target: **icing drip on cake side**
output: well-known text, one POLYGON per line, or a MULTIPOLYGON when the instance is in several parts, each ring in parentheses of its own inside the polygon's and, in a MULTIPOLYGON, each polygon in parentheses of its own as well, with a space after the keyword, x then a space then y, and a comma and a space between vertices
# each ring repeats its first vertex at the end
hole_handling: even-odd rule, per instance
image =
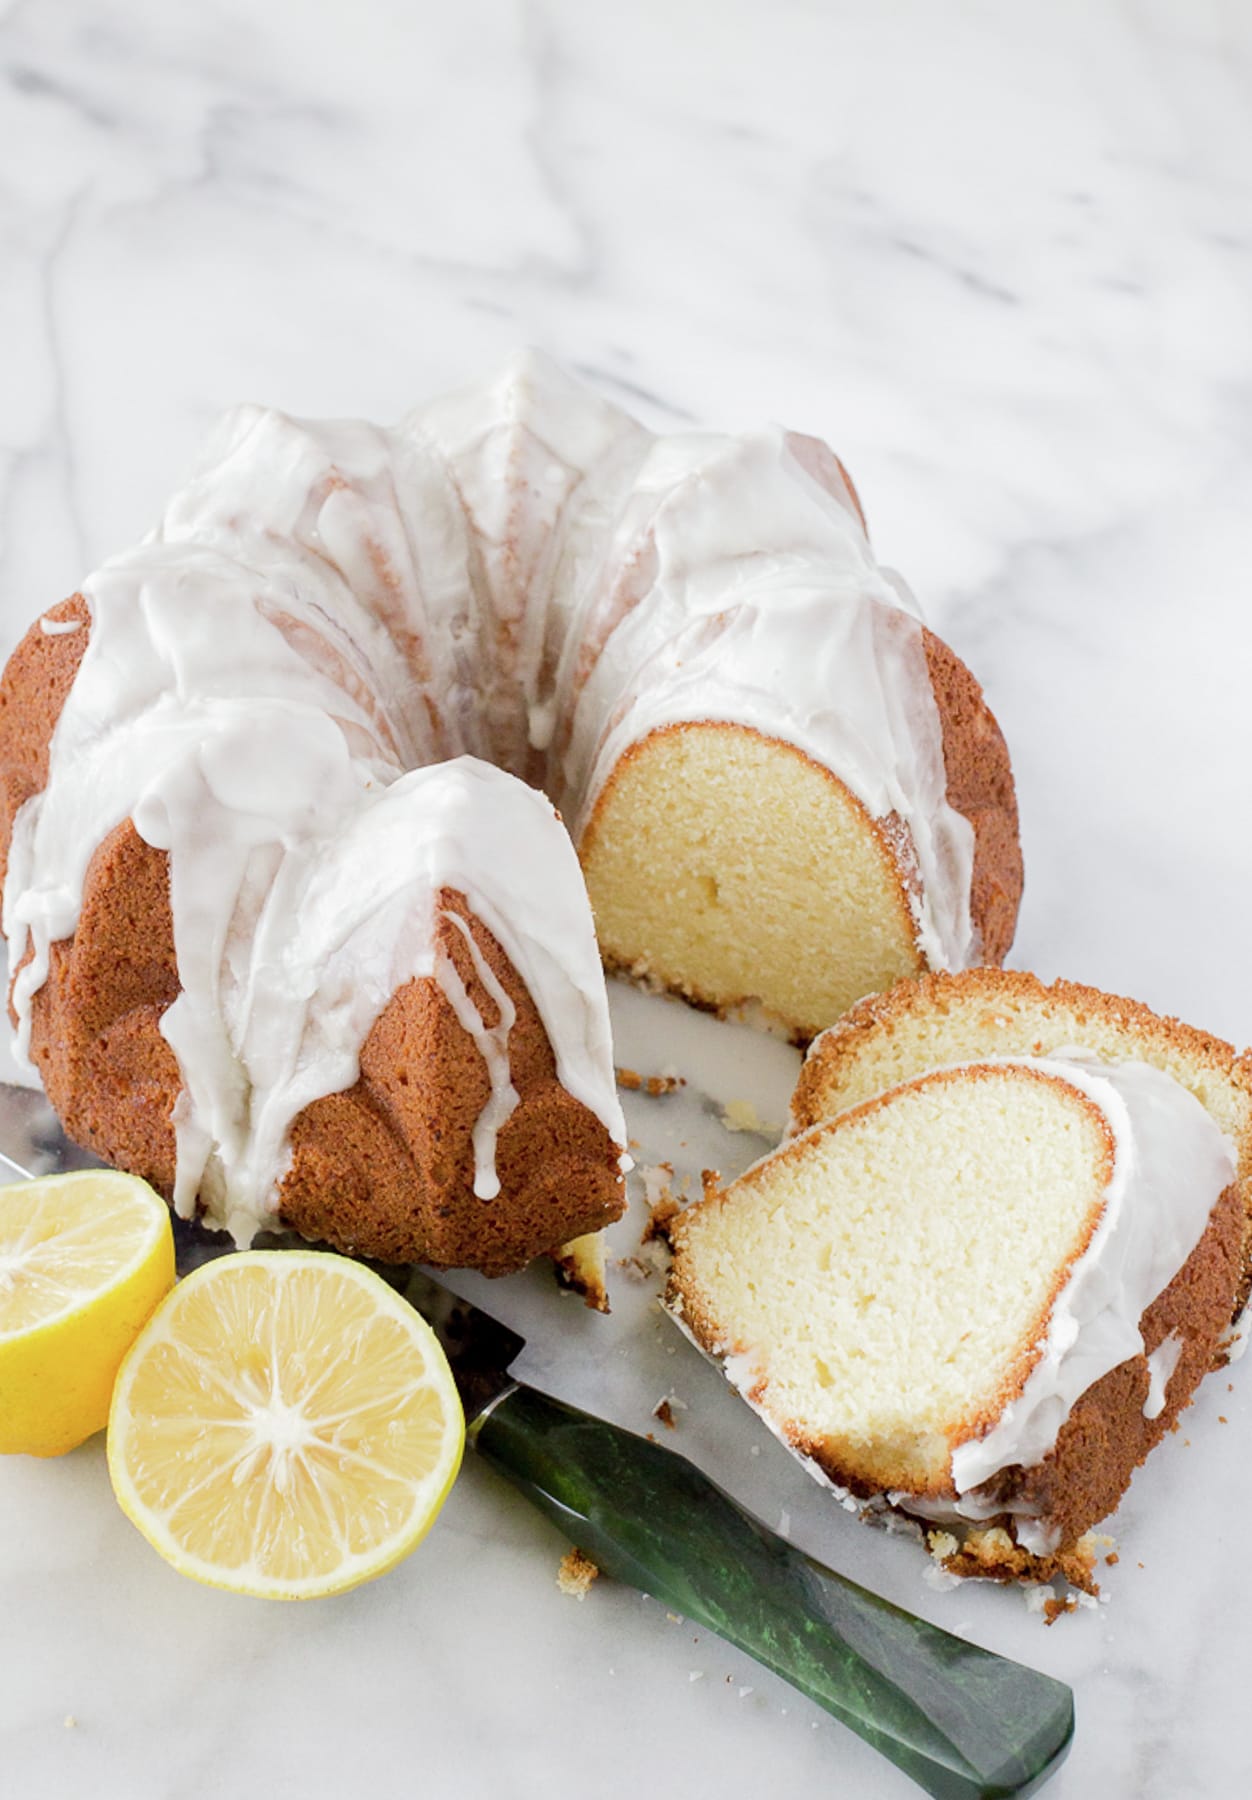
POLYGON ((474 1004, 449 955, 437 950, 434 971, 436 980, 451 1003, 461 1025, 473 1039, 487 1067, 491 1091, 489 1101, 480 1114, 473 1131, 475 1162, 474 1194, 481 1198, 494 1198, 501 1189, 495 1166, 495 1149, 499 1131, 520 1102, 512 1081, 508 1055, 508 1036, 517 1016, 513 1003, 481 955, 468 927, 458 915, 446 912, 442 916, 464 937, 477 975, 498 1010, 497 1025, 488 1028, 474 1004))
POLYGON ((1149 1420, 1157 1418, 1165 1409, 1168 1387, 1184 1348, 1183 1340, 1175 1333, 1170 1333, 1147 1358, 1149 1378, 1149 1390, 1143 1405, 1143 1416, 1149 1420))
MULTIPOLYGON (((15 824, 3 910, 14 968, 31 949, 12 994, 23 1049, 52 944, 74 933, 91 853, 128 816, 146 841, 170 853, 175 945, 183 991, 163 1017, 185 1084, 175 1115, 180 1210, 200 1201, 241 1233, 272 1214, 299 1109, 355 1081, 362 1041, 395 987, 415 974, 432 975, 459 998, 432 953, 431 883, 462 891, 535 995, 565 1085, 623 1143, 625 1130, 613 1086, 606 1002, 576 857, 549 806, 499 769, 545 785, 577 831, 618 755, 662 723, 730 719, 794 744, 833 771, 876 818, 899 817, 910 832, 921 881, 911 901, 919 943, 932 967, 961 967, 978 954, 968 908, 973 831, 946 803, 941 726, 908 593, 876 565, 837 463, 811 441, 771 431, 739 439, 693 434, 659 439, 537 357, 520 357, 497 382, 422 407, 392 431, 357 421, 302 422, 253 406, 229 414, 148 542, 106 564, 83 588, 92 617, 88 647, 51 741, 47 789, 23 806, 15 824)), ((478 1137, 477 1187, 491 1187, 490 1146, 506 1114, 505 1038, 479 1024, 492 1092, 478 1137)))
MULTIPOLYGON (((466 758, 402 773, 384 756, 373 719, 298 651, 256 602, 256 580, 215 554, 178 552, 178 578, 166 579, 169 552, 155 545, 112 564, 87 586, 93 621, 87 652, 52 745, 49 786, 21 810, 14 833, 6 924, 15 961, 34 950, 13 991, 23 1043, 28 1041, 31 999, 45 975, 50 944, 73 931, 91 852, 128 816, 144 840, 169 852, 171 909, 182 991, 161 1020, 184 1082, 175 1117, 178 1154, 175 1205, 189 1214, 197 1198, 243 1242, 273 1214, 294 1118, 310 1101, 353 1085, 365 1036, 396 988, 416 976, 435 976, 433 898, 442 887, 461 892, 501 945, 537 1002, 564 1086, 623 1144, 626 1133, 615 1091, 604 986, 575 851, 544 797, 488 764, 466 758)), ((479 1135, 479 1187, 490 1190, 492 1129, 479 1135)), ((505 1087, 493 1080, 495 1130, 505 1087)))

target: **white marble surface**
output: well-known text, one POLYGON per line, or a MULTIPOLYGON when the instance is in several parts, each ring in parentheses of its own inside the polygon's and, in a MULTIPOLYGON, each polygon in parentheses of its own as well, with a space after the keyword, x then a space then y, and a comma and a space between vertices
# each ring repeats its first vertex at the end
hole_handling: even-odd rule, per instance
MULTIPOLYGON (((988 688, 1018 766, 1029 885, 1014 961, 1123 990, 1244 1042, 1252 1033, 1248 916, 1252 523, 1252 15, 1241 0, 853 6, 642 0, 628 10, 546 0, 531 5, 0 0, 0 650, 97 561, 145 529, 215 412, 244 396, 302 411, 397 415, 412 401, 536 341, 657 423, 780 420, 831 438, 855 472, 878 542, 988 688)), ((99 1442, 52 1466, 10 1458, 0 1470, 0 1764, 5 1794, 139 1799, 458 1792, 463 1796, 754 1795, 781 1787, 903 1800, 911 1784, 781 1684, 639 1595, 600 1584, 581 1605, 557 1593, 558 1536, 472 1462, 426 1547, 392 1577, 335 1602, 289 1610, 202 1591, 166 1570, 113 1507, 99 1442)), ((1252 1578, 1241 1529, 1252 1470, 1247 1369, 1214 1381, 1120 1508, 1107 1604, 1044 1629, 1011 1592, 929 1589, 914 1547, 863 1529, 832 1506, 627 1282, 607 1328, 534 1274, 491 1288, 491 1305, 530 1332, 532 1376, 641 1429, 664 1392, 687 1401, 671 1440, 820 1556, 930 1617, 1066 1678, 1079 1697, 1077 1745, 1049 1792, 1064 1800, 1219 1796, 1247 1791, 1252 1578)), ((787 1087, 779 1049, 626 996, 627 1063, 704 1070, 722 1099, 787 1087)), ((629 1103, 645 1158, 684 1138, 683 1167, 739 1166, 760 1144, 722 1131, 685 1098, 629 1103)), ((619 1255, 632 1250, 638 1216, 614 1234, 619 1255)))

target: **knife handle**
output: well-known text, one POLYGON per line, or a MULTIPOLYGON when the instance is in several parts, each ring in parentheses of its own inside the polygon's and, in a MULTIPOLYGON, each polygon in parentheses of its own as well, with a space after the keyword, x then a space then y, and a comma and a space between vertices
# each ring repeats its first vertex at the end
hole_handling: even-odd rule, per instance
POLYGON ((940 1800, 981 1800, 1030 1794, 1060 1765, 1073 1735, 1073 1697, 1066 1685, 963 1641, 869 1593, 778 1538, 681 1455, 521 1384, 507 1392, 471 1432, 475 1447, 609 1576, 639 1588, 748 1653, 838 1718, 940 1800))

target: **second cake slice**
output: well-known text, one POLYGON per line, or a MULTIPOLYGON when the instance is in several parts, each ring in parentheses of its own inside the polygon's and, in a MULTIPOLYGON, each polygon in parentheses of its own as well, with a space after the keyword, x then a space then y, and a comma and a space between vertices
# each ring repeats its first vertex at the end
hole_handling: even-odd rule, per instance
MULTIPOLYGON (((953 1567, 1036 1578, 1059 1566, 1075 1571, 1075 1541, 1116 1505, 1132 1474, 1218 1356, 1241 1282, 1243 1225, 1234 1144, 1196 1094, 1140 1053, 1115 1062, 1086 1049, 1014 1043, 979 1059, 967 1039, 954 1056, 895 1083, 805 1127, 745 1175, 674 1221, 670 1309, 775 1430, 837 1488, 952 1530, 953 1567)), ((927 1008, 926 997, 905 986, 895 992, 896 1017, 927 1008)), ((941 1048, 945 1022, 936 1015, 931 1054, 941 1048)), ((960 977, 944 999, 960 1000, 960 977)))

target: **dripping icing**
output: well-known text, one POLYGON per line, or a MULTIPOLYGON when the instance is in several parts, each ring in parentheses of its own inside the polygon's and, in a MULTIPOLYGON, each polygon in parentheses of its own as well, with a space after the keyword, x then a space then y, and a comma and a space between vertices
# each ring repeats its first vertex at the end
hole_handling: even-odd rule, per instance
POLYGON ((519 1097, 512 1081, 507 1039, 517 1016, 513 1003, 482 955, 467 924, 456 914, 446 911, 440 915, 458 930, 466 942, 477 977, 498 1009, 497 1025, 487 1028, 451 958, 441 946, 436 950, 435 977, 454 1010, 460 1024, 474 1041, 487 1067, 491 1093, 475 1124, 472 1135, 475 1158, 474 1194, 481 1199, 495 1198, 501 1190, 494 1160, 499 1131, 518 1105, 519 1097))
MULTIPOLYGON (((82 589, 93 619, 86 652, 50 745, 48 787, 18 813, 3 905, 14 967, 30 952, 13 990, 20 1050, 28 1053, 31 1000, 48 975, 50 946, 75 931, 90 853, 129 817, 144 840, 170 851, 175 943, 183 991, 161 1023, 179 1063, 177 1206, 190 1211, 197 1197, 242 1237, 272 1214, 289 1157, 289 1127, 303 1106, 356 1081, 363 1038, 400 980, 436 974, 429 882, 464 893, 535 995, 564 1083, 623 1145, 626 1134, 612 1079, 607 1007, 576 859, 550 808, 499 769, 545 784, 578 829, 618 754, 672 715, 743 721, 794 744, 833 769, 876 818, 894 812, 909 826, 922 879, 911 899, 919 942, 933 967, 960 967, 977 953, 969 915, 971 829, 946 803, 940 726, 912 598, 875 564, 845 485, 806 441, 781 432, 658 438, 536 357, 520 357, 495 382, 422 407, 392 431, 355 421, 303 422, 252 406, 228 415, 149 540, 105 565, 82 589), (421 823, 430 808, 453 834, 441 852, 421 823), (493 822, 463 810, 472 792, 493 822)), ((489 1121, 476 1145, 476 1183, 487 1181, 489 1121)), ((492 1116, 505 1102, 492 1075, 492 1116)))
POLYGON ((1167 1390, 1184 1348, 1183 1342, 1177 1333, 1170 1333, 1146 1359, 1150 1385, 1142 1407, 1143 1416, 1151 1421, 1158 1418, 1165 1409, 1167 1398, 1167 1390))

